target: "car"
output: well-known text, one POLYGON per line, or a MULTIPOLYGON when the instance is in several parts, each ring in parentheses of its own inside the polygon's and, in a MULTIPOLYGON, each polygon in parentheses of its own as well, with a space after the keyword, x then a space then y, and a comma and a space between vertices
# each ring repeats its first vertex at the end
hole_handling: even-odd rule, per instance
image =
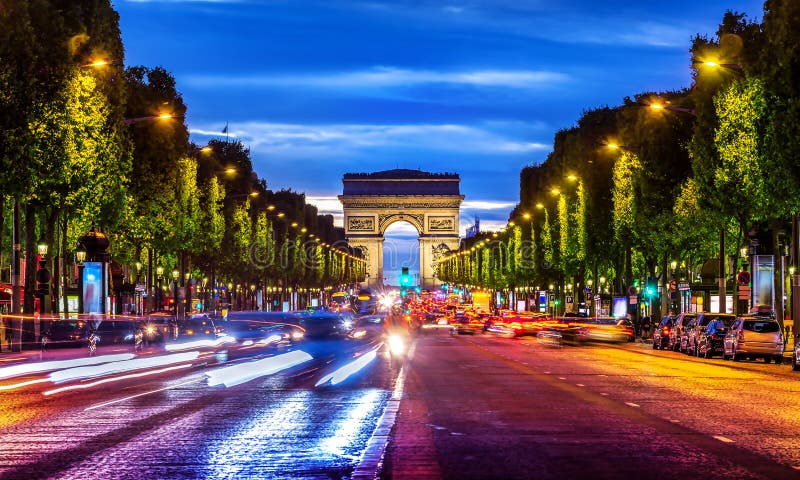
POLYGON ((792 367, 793 370, 796 371, 800 370, 800 334, 795 336, 794 346, 791 357, 792 367))
POLYGON ((703 312, 698 314, 689 324, 685 330, 686 342, 686 353, 690 355, 699 356, 699 338, 705 331, 710 322, 716 320, 720 320, 724 323, 730 326, 736 318, 733 315, 727 314, 703 312))
POLYGON ((221 332, 220 328, 216 327, 215 323, 212 317, 206 314, 196 314, 183 321, 178 323, 178 329, 177 340, 199 340, 204 339, 211 340, 215 340, 221 332))
POLYGON ((686 328, 694 319, 697 315, 695 313, 685 312, 680 314, 675 321, 672 329, 669 335, 668 348, 674 351, 680 351, 685 352, 686 350, 684 341, 686 338, 684 335, 686 328))
POLYGON ((767 363, 773 360, 778 364, 782 363, 784 346, 782 330, 777 320, 766 317, 744 316, 736 319, 730 330, 725 337, 724 344, 723 358, 737 361, 744 358, 753 359, 760 357, 767 363))
POLYGON ((669 315, 662 318, 661 322, 657 326, 653 334, 653 349, 664 349, 668 348, 670 333, 674 326, 677 315, 669 315))
POLYGON ((281 337, 281 341, 291 343, 301 341, 305 336, 305 330, 302 325, 304 315, 290 312, 240 311, 228 313, 226 317, 217 321, 215 325, 220 328, 221 334, 230 336, 239 343, 258 343, 277 335, 281 337))
POLYGON ((724 339, 736 319, 731 315, 719 315, 712 319, 705 328, 705 329, 698 334, 697 345, 697 356, 701 356, 704 358, 711 358, 717 353, 723 354, 724 350, 724 339))
POLYGON ((453 328, 452 333, 460 335, 474 335, 482 326, 477 326, 471 322, 470 318, 466 316, 456 316, 452 324, 453 328))
POLYGON ((103 320, 96 326, 95 331, 98 345, 123 344, 134 344, 137 326, 134 321, 112 320, 103 320))
POLYGON ((65 346, 74 347, 87 345, 90 327, 88 322, 81 320, 54 320, 46 329, 42 334, 42 344, 49 346, 65 346))

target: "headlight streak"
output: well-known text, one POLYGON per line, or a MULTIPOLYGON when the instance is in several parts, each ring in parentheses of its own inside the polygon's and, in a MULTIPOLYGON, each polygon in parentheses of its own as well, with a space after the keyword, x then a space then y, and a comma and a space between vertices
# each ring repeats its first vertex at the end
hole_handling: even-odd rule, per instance
POLYGON ((0 391, 11 390, 39 383, 45 383, 50 381, 46 378, 42 378, 40 379, 36 379, 22 382, 14 384, 0 386, 0 391))
POLYGON ((273 374, 298 365, 313 359, 313 357, 307 353, 299 350, 294 351, 260 360, 245 363, 224 368, 207 373, 209 386, 223 384, 227 387, 235 386, 255 379, 264 376, 273 374))
POLYGON ((58 371, 54 372, 49 375, 50 380, 55 383, 59 383, 72 380, 97 377, 104 375, 129 371, 133 370, 165 366, 166 365, 185 362, 194 360, 198 358, 200 352, 194 351, 168 355, 152 357, 140 358, 95 366, 81 367, 58 371))
POLYGON ((165 372, 192 367, 192 364, 185 364, 183 365, 173 366, 160 369, 137 373, 102 379, 89 383, 84 383, 62 387, 42 392, 46 396, 71 390, 84 389, 91 388, 106 383, 158 374, 165 372))
POLYGON ((377 348, 376 348, 360 356, 353 361, 322 377, 314 386, 319 386, 329 381, 330 381, 331 385, 336 385, 342 382, 365 367, 377 357, 377 348))
POLYGON ((77 367, 129 360, 135 357, 135 355, 128 353, 124 354, 108 355, 75 359, 22 364, 5 367, 0 368, 0 379, 9 378, 48 371, 77 367))
POLYGON ((207 339, 178 343, 165 344, 165 350, 170 351, 175 351, 215 347, 228 343, 234 343, 236 342, 235 338, 229 335, 224 335, 213 340, 207 339))

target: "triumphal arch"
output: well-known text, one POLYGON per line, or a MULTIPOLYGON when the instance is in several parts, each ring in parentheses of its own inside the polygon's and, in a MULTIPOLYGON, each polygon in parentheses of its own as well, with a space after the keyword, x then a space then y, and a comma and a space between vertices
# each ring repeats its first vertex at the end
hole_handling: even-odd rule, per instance
POLYGON ((351 247, 361 249, 367 261, 367 285, 373 288, 383 288, 384 234, 387 228, 395 222, 404 221, 414 226, 419 235, 420 287, 430 289, 439 285, 435 276, 437 259, 451 250, 457 250, 459 242, 459 212, 464 196, 460 194, 460 178, 458 174, 425 172, 418 170, 397 169, 371 173, 346 173, 343 178, 343 194, 338 197, 343 206, 345 235, 351 247))

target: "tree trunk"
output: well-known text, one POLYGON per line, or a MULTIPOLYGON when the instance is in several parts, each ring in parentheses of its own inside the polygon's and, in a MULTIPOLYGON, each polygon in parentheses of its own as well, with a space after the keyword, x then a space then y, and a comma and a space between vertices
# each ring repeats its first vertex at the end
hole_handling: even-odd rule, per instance
MULTIPOLYGON (((68 227, 68 221, 67 214, 64 212, 62 216, 60 238, 61 236, 61 254, 60 261, 61 283, 61 291, 64 295, 61 295, 62 303, 62 310, 65 314, 69 314, 67 290, 71 284, 71 275, 67 268, 67 256, 71 249, 69 248, 67 231, 68 227)), ((83 292, 78 292, 79 297, 83 292)))
POLYGON ((719 302, 718 311, 720 313, 725 313, 726 309, 726 287, 725 244, 725 229, 720 227, 719 234, 719 275, 718 282, 719 280, 718 293, 719 302))
POLYGON ((36 240, 36 219, 33 206, 28 202, 25 206, 25 282, 24 299, 23 304, 25 313, 30 314, 34 312, 35 300, 37 259, 36 240))

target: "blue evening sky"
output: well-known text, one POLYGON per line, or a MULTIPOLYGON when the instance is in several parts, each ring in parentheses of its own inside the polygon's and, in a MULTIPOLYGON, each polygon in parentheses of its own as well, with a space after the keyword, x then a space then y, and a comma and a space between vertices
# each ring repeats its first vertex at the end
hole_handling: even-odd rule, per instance
POLYGON ((403 168, 459 173, 465 201, 461 221, 462 232, 476 214, 488 228, 504 224, 519 195, 519 171, 523 166, 541 162, 550 150, 555 131, 573 126, 584 110, 621 103, 623 97, 645 91, 663 91, 687 87, 690 80, 688 47, 695 33, 713 35, 726 9, 743 12, 756 19, 762 16, 761 0, 396 0, 273 0, 116 0, 126 51, 126 65, 163 66, 174 74, 188 108, 187 123, 197 144, 219 136, 224 127, 251 148, 255 169, 272 189, 289 188, 305 193, 322 211, 341 212, 337 201, 343 173, 403 168))

